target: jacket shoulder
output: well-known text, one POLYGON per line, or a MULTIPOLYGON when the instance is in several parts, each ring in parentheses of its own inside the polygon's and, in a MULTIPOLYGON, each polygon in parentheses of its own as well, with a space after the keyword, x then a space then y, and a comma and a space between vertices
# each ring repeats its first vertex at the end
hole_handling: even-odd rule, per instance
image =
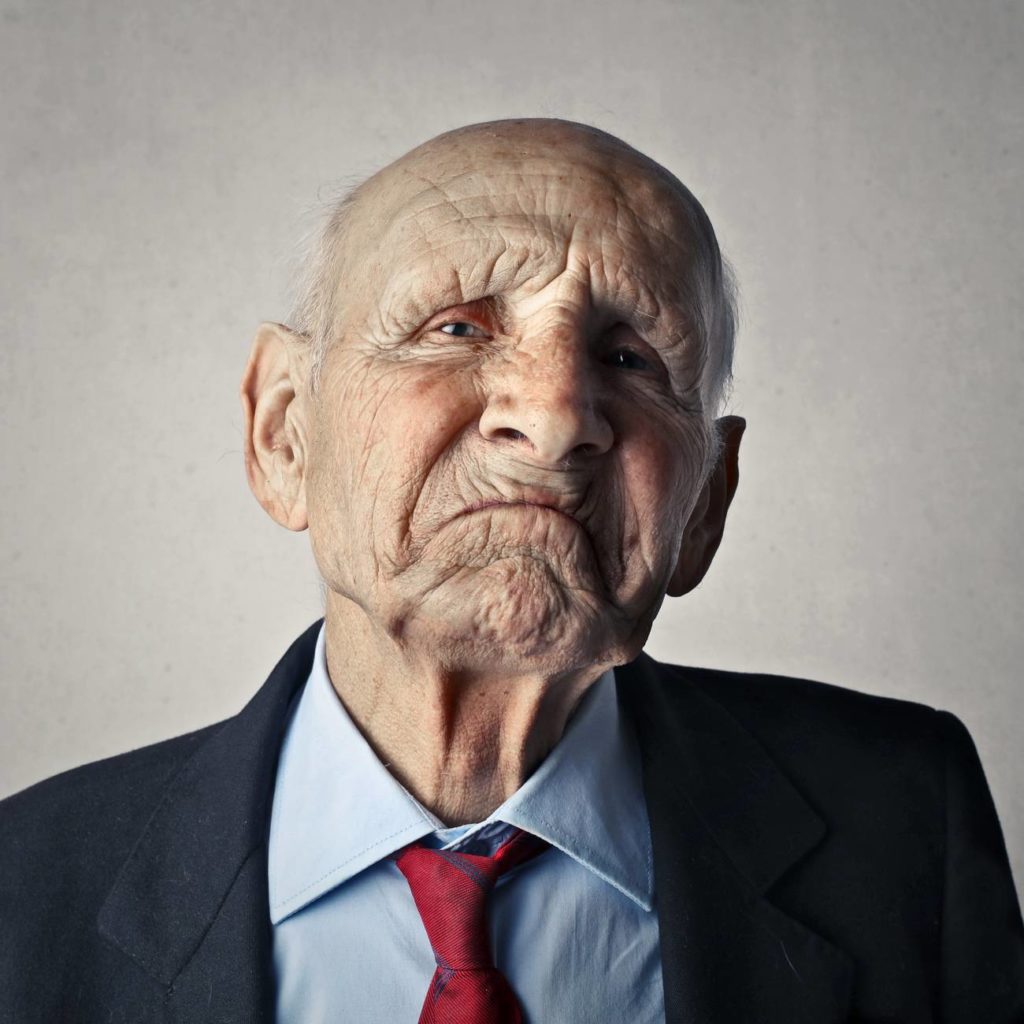
POLYGON ((768 745, 809 744, 816 736, 819 743, 826 744, 836 757, 848 746, 851 750, 862 748, 877 756, 900 746, 923 744, 931 750, 947 729, 964 729, 953 714, 916 701, 866 693, 839 685, 797 677, 662 664, 669 678, 694 685, 707 697, 725 708, 731 715, 768 745))
POLYGON ((671 704, 677 691, 697 691, 700 699, 713 703, 763 748, 807 801, 830 823, 848 821, 853 828, 889 829, 891 838, 912 841, 911 832, 927 833, 940 842, 949 769, 981 772, 971 737, 961 721, 950 713, 918 702, 869 694, 828 683, 776 675, 660 665, 661 690, 671 704))
POLYGON ((55 812, 66 812, 84 803, 91 810, 96 811, 103 805, 126 799, 149 788, 159 789, 204 740, 224 724, 219 723, 184 734, 72 768, 44 779, 0 801, 0 814, 8 821, 23 817, 29 822, 34 818, 45 817, 55 812))
POLYGON ((63 913, 96 910, 142 829, 159 802, 165 786, 206 738, 224 723, 205 728, 62 772, 0 801, 0 914, 16 921, 33 909, 44 913, 46 905, 63 907, 63 913))

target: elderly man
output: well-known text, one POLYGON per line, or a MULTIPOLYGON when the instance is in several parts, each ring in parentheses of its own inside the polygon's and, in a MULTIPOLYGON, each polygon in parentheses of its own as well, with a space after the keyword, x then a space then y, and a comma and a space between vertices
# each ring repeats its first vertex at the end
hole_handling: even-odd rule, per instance
POLYGON ((249 486, 278 524, 308 533, 326 588, 325 616, 296 640, 246 709, 224 724, 68 773, 6 801, 2 810, 3 1021, 551 1022, 949 1022, 997 1024, 1024 1020, 1024 934, 998 822, 970 736, 951 714, 810 682, 661 665, 640 652, 663 600, 696 587, 715 555, 736 484, 742 419, 717 416, 728 380, 734 326, 729 284, 711 225, 696 199, 667 171, 613 137, 577 123, 528 119, 476 125, 437 137, 373 176, 337 206, 314 253, 294 326, 262 325, 241 382, 249 486))

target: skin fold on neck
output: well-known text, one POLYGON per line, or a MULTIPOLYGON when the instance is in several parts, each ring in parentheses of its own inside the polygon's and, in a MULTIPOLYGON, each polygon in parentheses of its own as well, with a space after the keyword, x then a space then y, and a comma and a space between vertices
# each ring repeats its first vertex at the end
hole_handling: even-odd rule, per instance
POLYGON ((410 793, 448 827, 483 820, 521 786, 558 742, 583 695, 606 667, 590 665, 581 670, 553 677, 527 673, 497 677, 453 669, 431 659, 428 652, 399 644, 376 627, 357 604, 330 593, 326 618, 326 646, 329 677, 338 697, 383 764, 410 793))

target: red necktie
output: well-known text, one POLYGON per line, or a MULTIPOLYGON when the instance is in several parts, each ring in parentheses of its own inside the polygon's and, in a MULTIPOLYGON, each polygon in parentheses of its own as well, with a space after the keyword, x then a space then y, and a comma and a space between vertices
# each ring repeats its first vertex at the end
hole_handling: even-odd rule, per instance
POLYGON ((504 975, 494 966, 487 932, 486 898, 500 875, 548 848, 548 842, 518 828, 492 857, 429 848, 414 842, 393 857, 407 880, 438 963, 419 1016, 419 1024, 522 1024, 521 1005, 504 975))

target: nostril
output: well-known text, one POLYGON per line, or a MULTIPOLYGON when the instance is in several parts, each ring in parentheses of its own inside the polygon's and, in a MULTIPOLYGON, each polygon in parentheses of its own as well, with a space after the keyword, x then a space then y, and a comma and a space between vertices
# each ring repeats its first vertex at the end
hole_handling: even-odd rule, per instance
POLYGON ((526 438, 526 435, 519 431, 513 428, 500 428, 494 432, 498 436, 511 440, 522 440, 526 438))

